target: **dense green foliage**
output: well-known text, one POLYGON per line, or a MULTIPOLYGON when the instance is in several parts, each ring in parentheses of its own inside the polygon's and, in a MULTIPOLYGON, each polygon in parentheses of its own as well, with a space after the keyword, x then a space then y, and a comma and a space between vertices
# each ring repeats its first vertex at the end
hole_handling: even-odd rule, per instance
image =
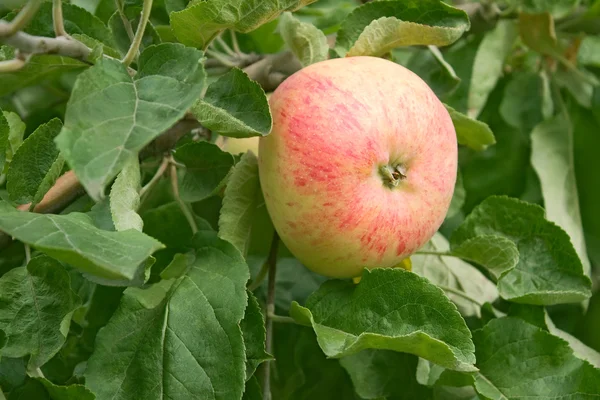
POLYGON ((110 0, 32 1, 8 0, 0 8, 0 398, 36 400, 235 399, 356 399, 588 399, 600 396, 600 160, 595 153, 600 147, 600 0, 503 0, 482 2, 425 0, 110 0), (328 280, 305 269, 278 240, 266 209, 260 186, 256 153, 231 154, 224 150, 231 139, 267 136, 273 127, 267 96, 287 77, 305 66, 334 57, 381 56, 405 66, 423 78, 447 107, 456 130, 459 147, 459 174, 450 210, 437 235, 411 258, 412 269, 365 270, 361 280, 328 280))

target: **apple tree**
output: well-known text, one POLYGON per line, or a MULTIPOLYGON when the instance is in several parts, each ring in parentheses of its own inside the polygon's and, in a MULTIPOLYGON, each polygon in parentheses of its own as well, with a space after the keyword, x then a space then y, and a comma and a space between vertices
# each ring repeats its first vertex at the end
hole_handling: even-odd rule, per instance
POLYGON ((68 400, 449 399, 590 399, 600 397, 600 158, 600 0, 380 0, 1 0, 0 17, 0 399, 68 400), (354 184, 360 171, 369 185, 354 184))

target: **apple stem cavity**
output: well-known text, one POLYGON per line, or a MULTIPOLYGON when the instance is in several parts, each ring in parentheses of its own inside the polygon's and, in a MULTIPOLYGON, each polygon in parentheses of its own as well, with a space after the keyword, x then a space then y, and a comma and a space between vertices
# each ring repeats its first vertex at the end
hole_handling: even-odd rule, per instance
POLYGON ((398 187, 401 181, 407 178, 407 171, 406 166, 402 164, 397 165, 393 166, 388 165, 380 166, 379 169, 380 176, 381 176, 385 185, 389 188, 393 188, 398 187))

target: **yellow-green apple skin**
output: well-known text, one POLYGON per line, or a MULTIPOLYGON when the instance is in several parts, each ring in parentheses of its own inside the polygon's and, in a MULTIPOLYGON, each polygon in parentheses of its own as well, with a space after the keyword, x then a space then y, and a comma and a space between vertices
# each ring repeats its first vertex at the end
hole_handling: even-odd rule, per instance
POLYGON ((273 119, 272 134, 260 139, 259 152, 259 174, 267 208, 276 229, 286 246, 310 270, 329 277, 346 278, 360 276, 364 268, 394 267, 428 241, 443 222, 453 194, 457 171, 457 144, 455 131, 448 112, 429 87, 415 74, 394 62, 372 57, 349 57, 316 63, 299 71, 284 81, 269 98, 273 119))
POLYGON ((248 150, 252 151, 256 155, 258 155, 259 149, 259 137, 251 137, 249 138, 227 138, 225 143, 224 150, 234 155, 247 152, 248 150))

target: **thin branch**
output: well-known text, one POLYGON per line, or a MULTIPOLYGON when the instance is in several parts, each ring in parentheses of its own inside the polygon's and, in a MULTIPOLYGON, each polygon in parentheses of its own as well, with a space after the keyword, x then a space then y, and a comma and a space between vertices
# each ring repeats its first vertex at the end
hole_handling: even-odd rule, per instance
POLYGON ((4 73, 13 72, 17 71, 21 69, 26 65, 26 61, 22 59, 18 58, 15 58, 15 59, 3 61, 0 62, 0 73, 4 73))
POLYGON ((461 291, 460 290, 445 286, 441 285, 437 285, 438 287, 446 292, 454 294, 464 298, 481 307, 483 306, 483 303, 461 291))
POLYGON ((236 65, 238 64, 231 60, 225 55, 213 50, 208 49, 204 52, 208 55, 212 57, 218 61, 223 65, 232 68, 238 66, 236 65))
POLYGON ((161 179, 169 164, 169 160, 168 157, 164 157, 160 165, 155 174, 147 184, 143 187, 141 189, 139 193, 140 197, 142 197, 147 193, 148 193, 151 188, 161 179))
POLYGON ((177 169, 175 164, 170 164, 170 175, 173 193, 173 195, 179 206, 182 212, 186 218, 191 228, 193 234, 198 233, 198 228, 194 216, 192 212, 187 205, 181 198, 179 194, 179 190, 177 173, 177 169))
POLYGON ((297 323, 294 319, 290 317, 277 315, 276 314, 272 314, 268 317, 274 322, 279 323, 288 323, 295 324, 297 323))
POLYGON ((42 2, 41 0, 30 0, 21 10, 11 22, 0 26, 0 37, 6 37, 11 36, 20 31, 28 24, 35 15, 40 7, 42 2))
MULTIPOLYGON (((273 342, 273 317, 275 314, 275 292, 277 255, 279 243, 279 236, 275 230, 272 241, 267 262, 269 266, 267 299, 266 310, 266 323, 265 321, 266 336, 265 349, 267 353, 272 354, 273 342)), ((270 361, 266 361, 264 365, 263 384, 263 400, 271 400, 270 379, 270 361)))
POLYGON ((222 37, 220 35, 216 37, 216 41, 226 53, 233 57, 237 57, 239 55, 233 50, 232 50, 222 37))
POLYGON ((120 16, 121 20, 123 24, 130 41, 131 42, 133 42, 134 36, 134 34, 133 29, 129 20, 125 15, 122 0, 115 0, 115 5, 120 16))
POLYGON ((91 52, 89 48, 79 41, 63 37, 53 38, 31 35, 24 32, 18 32, 11 36, 3 37, 1 33, 8 24, 4 22, 0 21, 0 42, 9 45, 18 49, 23 53, 32 54, 55 54, 80 60, 89 63, 88 58, 91 52))
POLYGON ((52 10, 53 20, 53 24, 55 35, 58 37, 64 36, 68 36, 67 32, 65 31, 62 7, 62 0, 53 0, 52 10))
POLYGON ((140 19, 136 32, 129 49, 122 61, 124 65, 129 66, 133 62, 137 55, 144 35, 145 29, 149 19, 152 7, 153 0, 144 0, 143 3, 142 13, 140 19))
POLYGON ((242 54, 239 45, 235 31, 233 29, 229 32, 231 32, 231 38, 233 49, 237 54, 242 54))

